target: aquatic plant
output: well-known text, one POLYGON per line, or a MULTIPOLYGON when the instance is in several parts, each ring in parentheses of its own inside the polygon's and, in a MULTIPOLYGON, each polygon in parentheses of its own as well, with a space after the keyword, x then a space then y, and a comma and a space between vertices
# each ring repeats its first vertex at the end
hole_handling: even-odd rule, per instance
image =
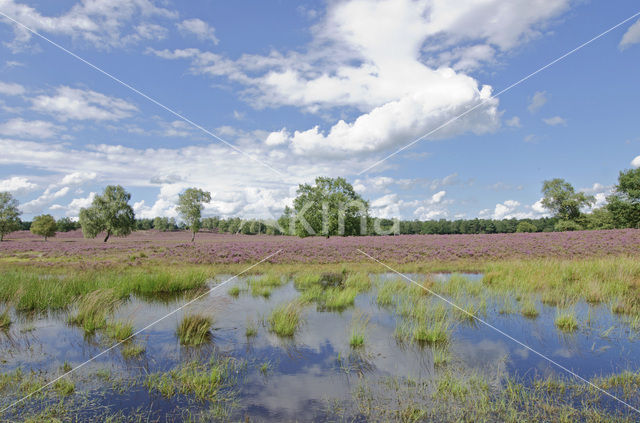
POLYGON ((12 323, 10 316, 7 310, 6 310, 1 313, 0 314, 0 330, 8 330, 12 323))
POLYGON ((268 319, 269 327, 270 330, 280 336, 287 337, 293 336, 301 323, 301 308, 298 302, 293 301, 276 307, 272 311, 268 319))
POLYGON ((523 298, 520 304, 520 311, 522 315, 528 318, 536 318, 540 314, 535 302, 535 299, 529 296, 525 296, 527 297, 523 298))
POLYGON ((555 324, 560 330, 565 331, 575 331, 578 327, 578 322, 575 313, 575 309, 559 309, 556 316, 555 320, 555 324))
POLYGON ((145 352, 146 348, 144 345, 134 342, 127 342, 122 345, 121 353, 124 358, 133 358, 137 357, 141 355, 145 352))
POLYGON ((180 344, 194 346, 200 345, 208 341, 211 334, 210 330, 213 324, 213 318, 209 316, 205 316, 200 314, 192 314, 188 315, 185 315, 180 322, 177 329, 177 334, 180 344))
POLYGON ((353 314, 350 330, 349 345, 353 348, 357 348, 361 347, 365 344, 366 334, 367 327, 369 323, 370 317, 366 315, 359 311, 357 311, 353 314))
POLYGON ((104 332, 108 337, 114 340, 118 341, 122 341, 131 337, 134 332, 134 328, 132 324, 128 322, 113 322, 107 323, 104 332))
POLYGON ((233 297, 237 298, 240 294, 241 293, 241 289, 239 286, 235 285, 228 290, 228 294, 233 297))
POLYGON ((97 330, 106 327, 106 315, 113 310, 118 301, 115 291, 112 289, 99 289, 89 293, 82 297, 78 304, 75 314, 70 315, 68 319, 68 323, 82 327, 86 334, 92 334, 97 330))

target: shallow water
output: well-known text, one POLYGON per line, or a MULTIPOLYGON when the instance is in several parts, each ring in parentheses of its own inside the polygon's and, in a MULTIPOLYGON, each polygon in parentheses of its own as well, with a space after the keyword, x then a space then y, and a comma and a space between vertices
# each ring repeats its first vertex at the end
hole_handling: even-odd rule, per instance
MULTIPOLYGON (((117 347, 73 373, 77 392, 89 392, 93 406, 82 410, 83 417, 87 418, 105 409, 134 413, 144 409, 156 418, 184 416, 178 409, 187 407, 191 412, 208 406, 181 395, 166 399, 156 393, 150 393, 140 382, 149 373, 169 370, 181 363, 195 358, 204 360, 213 353, 235 358, 247 364, 239 373, 235 393, 237 404, 232 413, 234 420, 250 417, 252 421, 321 420, 329 417, 328 403, 348 404, 355 386, 365 380, 374 380, 388 376, 418 380, 434 377, 433 353, 430 347, 399 343, 394 336, 398 317, 391 309, 377 307, 375 289, 357 296, 354 306, 340 312, 317 311, 315 304, 304 307, 304 323, 292 339, 283 339, 268 331, 265 324, 260 323, 276 305, 293 300, 300 295, 291 282, 274 290, 270 298, 254 297, 245 292, 235 299, 227 291, 234 284, 244 285, 246 280, 237 280, 213 291, 191 305, 164 319, 135 338, 146 346, 146 351, 140 358, 124 359, 117 347), (215 316, 212 342, 202 347, 181 347, 174 332, 182 316, 192 311, 215 316), (350 330, 354 314, 369 316, 364 349, 353 350, 349 345, 350 330), (113 390, 110 383, 102 383, 94 375, 104 367, 132 384, 125 391, 113 390), (257 336, 248 338, 244 334, 250 321, 258 328, 257 336), (268 366, 266 372, 259 370, 264 363, 268 366)), ((569 334, 559 331, 554 324, 557 309, 539 304, 540 315, 533 320, 517 314, 500 314, 500 299, 490 300, 483 320, 545 356, 585 378, 638 369, 640 362, 640 344, 631 330, 604 305, 592 306, 582 303, 575 306, 580 328, 569 334)), ((42 316, 14 315, 10 331, 0 336, 0 372, 5 373, 18 368, 42 372, 50 380, 61 374, 60 368, 65 361, 75 367, 99 353, 113 343, 98 336, 86 338, 81 329, 66 324, 67 313, 61 312, 42 316)), ((453 330, 449 349, 454 357, 466 367, 483 371, 500 371, 525 381, 551 374, 565 375, 563 371, 537 354, 479 322, 457 323, 453 330)), ((114 316, 115 320, 130 320, 138 330, 183 305, 189 296, 180 295, 158 301, 133 297, 119 307, 114 316)), ((23 409, 15 407, 2 418, 19 417, 23 409)), ((18 396, 0 399, 0 407, 5 407, 18 396)), ((396 278, 392 275, 379 275, 380 280, 396 278)), ((477 281, 482 275, 465 275, 477 281)), ((449 275, 435 275, 446 280, 449 275)))

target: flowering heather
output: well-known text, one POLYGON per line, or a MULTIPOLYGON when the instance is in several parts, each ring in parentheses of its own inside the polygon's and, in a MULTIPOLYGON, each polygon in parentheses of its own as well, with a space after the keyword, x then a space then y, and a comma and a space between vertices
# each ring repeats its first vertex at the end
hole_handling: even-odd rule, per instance
POLYGON ((199 233, 193 245, 187 232, 138 231, 125 238, 115 238, 104 244, 99 238, 91 240, 83 239, 80 231, 61 233, 54 239, 46 241, 26 231, 10 234, 6 242, 0 243, 0 258, 33 259, 44 263, 48 261, 87 260, 121 261, 123 257, 133 260, 139 257, 155 258, 171 263, 235 263, 256 262, 282 248, 282 252, 271 259, 272 263, 316 263, 361 262, 368 260, 356 250, 362 250, 383 261, 402 263, 425 261, 492 260, 551 257, 556 258, 581 258, 617 255, 634 255, 640 253, 640 229, 585 231, 557 233, 534 233, 455 235, 415 235, 348 237, 318 237, 302 238, 284 236, 215 234, 211 233, 199 233))

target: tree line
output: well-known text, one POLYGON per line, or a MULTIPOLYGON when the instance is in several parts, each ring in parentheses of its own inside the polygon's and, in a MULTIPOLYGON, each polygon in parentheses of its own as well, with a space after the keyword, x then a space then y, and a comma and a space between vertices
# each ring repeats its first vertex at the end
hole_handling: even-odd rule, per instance
POLYGON ((464 234, 565 231, 640 227, 640 168, 620 171, 617 183, 607 198, 606 204, 587 213, 583 211, 595 205, 595 197, 578 191, 568 182, 559 178, 543 181, 541 204, 554 216, 535 219, 505 219, 413 220, 381 219, 370 216, 369 203, 343 178, 317 177, 314 184, 300 184, 292 207, 285 207, 284 213, 276 220, 246 220, 239 218, 202 217, 203 205, 211 201, 210 193, 197 188, 188 188, 179 195, 176 209, 181 219, 158 217, 151 219, 136 219, 133 209, 129 204, 131 195, 120 185, 107 186, 102 195, 95 196, 90 207, 81 209, 77 223, 66 217, 56 221, 50 214, 37 216, 30 222, 21 222, 18 202, 7 192, 0 192, 0 241, 9 233, 23 228, 48 239, 57 233, 81 228, 85 237, 92 238, 104 233, 104 243, 112 236, 125 236, 136 230, 156 229, 161 231, 188 230, 192 233, 191 242, 200 228, 221 233, 311 236, 342 236, 408 234, 464 234))

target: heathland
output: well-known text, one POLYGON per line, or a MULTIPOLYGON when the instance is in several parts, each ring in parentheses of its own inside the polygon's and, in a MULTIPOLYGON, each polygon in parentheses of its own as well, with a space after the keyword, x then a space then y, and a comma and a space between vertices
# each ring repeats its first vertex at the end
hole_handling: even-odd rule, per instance
POLYGON ((189 232, 138 231, 126 238, 112 238, 108 243, 84 239, 78 230, 45 241, 27 232, 14 232, 0 246, 0 408, 12 406, 0 414, 0 421, 203 421, 218 420, 281 421, 290 419, 336 421, 636 421, 640 397, 640 229, 477 235, 419 235, 307 238, 199 233, 192 244, 189 232), (82 363, 114 345, 107 353, 81 368, 82 363), (589 384, 560 368, 557 363, 585 378, 589 384), (189 306, 172 313, 190 300, 189 306))

